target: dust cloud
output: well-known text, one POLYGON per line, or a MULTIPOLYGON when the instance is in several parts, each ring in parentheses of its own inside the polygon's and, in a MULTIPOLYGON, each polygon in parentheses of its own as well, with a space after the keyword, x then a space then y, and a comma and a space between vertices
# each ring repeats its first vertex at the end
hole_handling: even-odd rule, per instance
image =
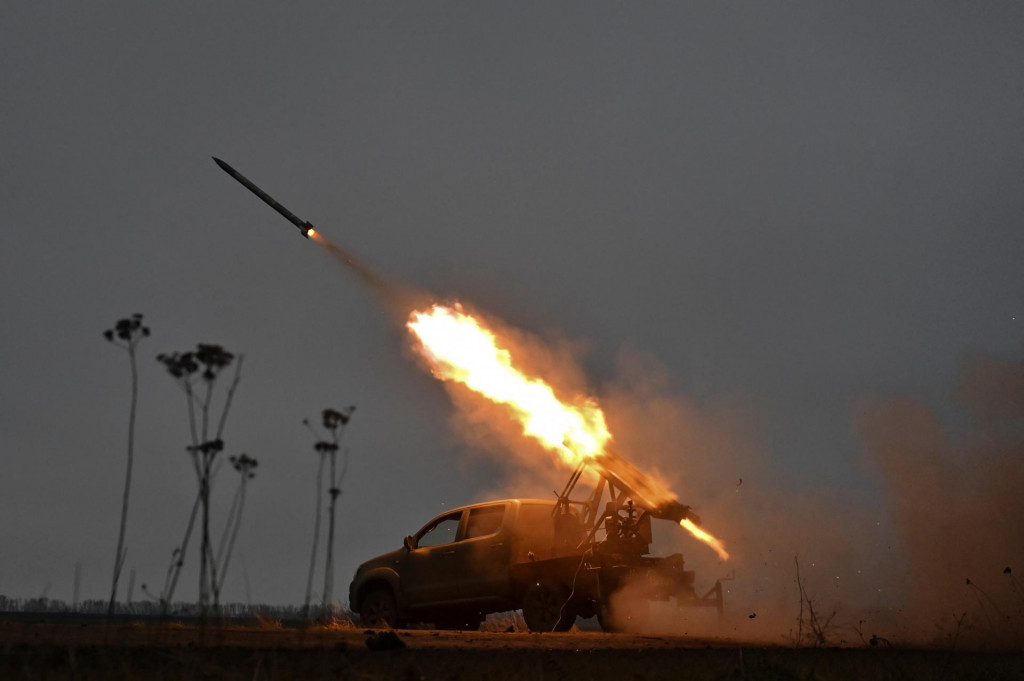
POLYGON ((720 618, 713 610, 681 610, 653 603, 647 625, 654 632, 721 637, 781 644, 807 638, 799 622, 801 597, 795 580, 798 560, 805 591, 825 619, 835 612, 828 632, 832 642, 858 642, 867 620, 880 628, 891 625, 892 586, 880 577, 879 563, 890 554, 892 543, 874 510, 837 490, 804 488, 771 465, 767 418, 750 397, 740 394, 700 403, 673 390, 667 371, 649 356, 627 352, 620 355, 615 379, 601 395, 619 450, 642 469, 655 471, 702 518, 704 528, 722 539, 732 558, 725 563, 670 523, 655 523, 655 553, 683 553, 688 568, 695 571, 698 596, 713 586, 715 579, 736 577, 722 582, 727 610, 720 618))
POLYGON ((932 627, 999 645, 1024 644, 1024 597, 1019 574, 1024 572, 1024 362, 1019 358, 1002 358, 976 353, 963 357, 958 368, 955 415, 944 420, 925 404, 905 397, 863 406, 857 420, 865 441, 868 459, 881 476, 887 509, 905 549, 906 606, 903 617, 907 627, 919 631, 932 627))

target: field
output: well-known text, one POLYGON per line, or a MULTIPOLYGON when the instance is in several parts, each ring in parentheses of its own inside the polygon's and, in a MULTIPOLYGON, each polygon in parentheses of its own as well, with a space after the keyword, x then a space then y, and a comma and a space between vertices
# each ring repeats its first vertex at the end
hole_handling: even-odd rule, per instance
POLYGON ((552 634, 457 632, 424 630, 392 631, 340 627, 303 629, 282 627, 277 622, 203 629, 195 625, 125 622, 115 623, 38 621, 0 622, 0 678, 5 679, 297 679, 459 679, 491 681, 506 679, 592 679, 596 680, 673 679, 765 679, 891 680, 895 679, 1024 679, 1024 654, 967 652, 921 649, 834 648, 820 649, 745 645, 732 641, 578 632, 552 634))

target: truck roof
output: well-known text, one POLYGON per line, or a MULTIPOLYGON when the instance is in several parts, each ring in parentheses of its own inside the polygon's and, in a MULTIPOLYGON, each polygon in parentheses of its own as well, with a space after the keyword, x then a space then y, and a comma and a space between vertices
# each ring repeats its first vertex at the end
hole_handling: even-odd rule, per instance
POLYGON ((464 510, 478 507, 512 503, 517 504, 535 504, 553 506, 557 503, 556 500, 546 499, 516 498, 479 502, 465 505, 442 511, 441 514, 464 510))

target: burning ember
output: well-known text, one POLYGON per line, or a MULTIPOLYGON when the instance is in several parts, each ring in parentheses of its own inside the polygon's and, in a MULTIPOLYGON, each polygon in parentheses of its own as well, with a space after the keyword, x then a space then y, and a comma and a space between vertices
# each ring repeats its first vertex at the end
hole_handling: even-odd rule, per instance
MULTIPOLYGON (((451 306, 435 304, 427 311, 413 311, 406 325, 419 341, 417 350, 428 362, 435 377, 443 381, 455 381, 494 402, 507 407, 512 417, 522 425, 524 434, 534 438, 569 466, 574 467, 583 461, 601 468, 603 458, 619 460, 607 447, 612 439, 603 412, 593 398, 567 405, 559 399, 550 385, 540 378, 525 375, 515 366, 513 357, 491 330, 457 304, 451 306)), ((687 517, 679 523, 696 538, 711 547, 723 561, 730 557, 720 541, 700 528, 687 517)), ((653 505, 673 501, 676 496, 642 474, 642 487, 652 498, 642 500, 653 505)))

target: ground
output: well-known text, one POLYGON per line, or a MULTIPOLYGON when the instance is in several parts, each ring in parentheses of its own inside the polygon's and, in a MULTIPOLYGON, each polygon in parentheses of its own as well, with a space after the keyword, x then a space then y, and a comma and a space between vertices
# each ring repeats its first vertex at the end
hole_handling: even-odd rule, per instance
POLYGON ((851 648, 815 649, 746 645, 733 641, 579 632, 552 634, 385 630, 340 627, 312 629, 283 628, 273 623, 205 629, 185 624, 70 622, 0 622, 0 679, 170 679, 193 678, 236 679, 466 679, 497 681, 504 679, 591 679, 598 681, 645 679, 749 679, 753 680, 810 679, 1024 679, 1024 653, 953 652, 948 650, 851 648))

